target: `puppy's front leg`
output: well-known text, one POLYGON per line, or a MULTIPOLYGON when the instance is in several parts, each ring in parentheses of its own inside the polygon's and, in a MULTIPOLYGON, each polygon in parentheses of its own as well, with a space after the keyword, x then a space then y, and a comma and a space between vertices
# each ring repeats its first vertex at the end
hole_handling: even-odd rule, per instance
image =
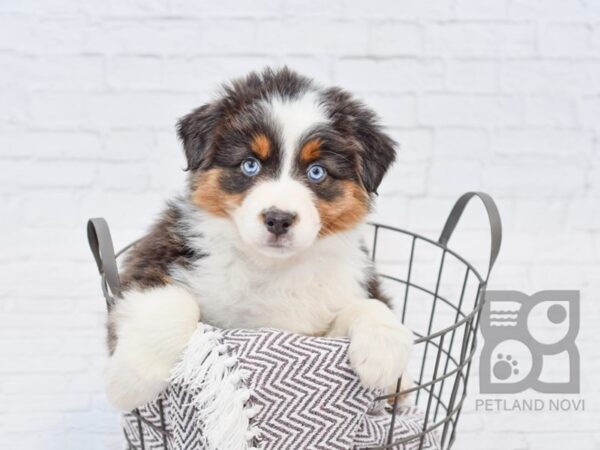
POLYGON ((397 379, 402 376, 406 368, 413 340, 412 332, 400 322, 389 308, 379 300, 368 299, 355 302, 341 310, 335 319, 329 335, 334 336, 346 336, 350 338, 349 355, 350 361, 365 387, 386 389, 395 388, 397 379))
POLYGON ((117 303, 110 316, 116 331, 117 341, 115 350, 109 360, 106 380, 107 394, 110 401, 116 406, 124 410, 129 410, 142 405, 153 399, 167 387, 171 370, 196 328, 200 315, 198 304, 190 293, 182 287, 170 285, 143 291, 128 291, 117 303))

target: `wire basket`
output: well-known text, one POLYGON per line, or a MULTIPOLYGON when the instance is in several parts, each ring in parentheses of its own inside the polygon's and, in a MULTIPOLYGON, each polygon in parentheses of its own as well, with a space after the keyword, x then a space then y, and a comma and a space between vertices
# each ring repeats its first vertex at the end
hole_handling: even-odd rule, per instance
MULTIPOLYGON (((412 448, 422 449, 428 433, 436 433, 442 450, 450 449, 455 442, 458 422, 467 394, 467 386, 472 362, 477 342, 477 334, 487 281, 500 249, 502 234, 500 217, 493 199, 485 193, 469 192, 459 198, 449 214, 438 241, 402 229, 376 223, 371 224, 370 256, 377 264, 378 275, 383 281, 386 292, 392 295, 396 310, 402 321, 412 330, 416 337, 408 371, 415 381, 414 386, 401 392, 399 379, 394 393, 381 396, 376 400, 386 400, 392 405, 390 427, 385 442, 368 450, 401 448, 410 443, 412 448), (480 198, 486 209, 491 231, 489 264, 486 275, 482 276, 472 264, 448 247, 449 240, 467 204, 474 197, 480 198), (397 417, 397 406, 401 398, 406 399, 408 395, 410 400, 424 412, 423 426, 419 431, 395 441, 393 432, 397 417)), ((135 242, 115 255, 107 225, 103 219, 91 219, 88 224, 88 238, 101 275, 102 289, 109 309, 119 292, 119 277, 115 259, 131 247, 135 242)), ((137 418, 139 432, 145 426, 157 426, 146 421, 137 411, 132 411, 137 418)), ((163 435, 164 449, 168 450, 168 431, 164 428, 157 430, 163 435)), ((138 448, 127 439, 130 449, 145 450, 143 440, 138 448)))

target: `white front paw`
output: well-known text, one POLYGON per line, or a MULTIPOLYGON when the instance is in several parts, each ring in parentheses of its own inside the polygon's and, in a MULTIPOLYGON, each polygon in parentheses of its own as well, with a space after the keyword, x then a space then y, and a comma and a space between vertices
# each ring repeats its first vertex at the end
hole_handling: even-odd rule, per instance
POLYGON ((169 372, 167 369, 162 376, 154 371, 153 376, 147 376, 139 372, 138 370, 119 358, 112 357, 109 363, 106 374, 106 391, 109 401, 118 408, 125 411, 130 411, 156 398, 168 385, 168 380, 169 372))
POLYGON ((127 292, 117 305, 111 318, 115 323, 118 338, 115 352, 110 358, 106 374, 106 385, 108 398, 116 406, 125 410, 130 410, 154 399, 168 384, 171 371, 196 328, 200 313, 195 299, 183 288, 172 285, 141 292, 127 292))
POLYGON ((412 334, 407 328, 400 324, 396 325, 381 325, 373 324, 372 328, 365 325, 354 328, 350 335, 349 357, 352 366, 357 373, 363 385, 370 388, 376 388, 388 390, 396 385, 397 380, 404 372, 406 368, 412 343, 412 334))

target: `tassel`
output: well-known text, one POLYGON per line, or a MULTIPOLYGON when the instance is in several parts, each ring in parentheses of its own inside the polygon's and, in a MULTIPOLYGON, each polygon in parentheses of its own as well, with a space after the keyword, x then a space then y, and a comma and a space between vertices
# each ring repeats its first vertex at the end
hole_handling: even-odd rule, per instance
POLYGON ((236 368, 237 358, 227 354, 227 346, 222 344, 222 334, 213 328, 200 323, 184 350, 182 359, 172 371, 170 383, 179 384, 195 393, 192 402, 198 414, 197 426, 203 427, 203 434, 210 449, 252 450, 252 442, 259 434, 259 429, 251 424, 251 419, 258 412, 247 404, 252 392, 242 384, 246 375, 236 368))

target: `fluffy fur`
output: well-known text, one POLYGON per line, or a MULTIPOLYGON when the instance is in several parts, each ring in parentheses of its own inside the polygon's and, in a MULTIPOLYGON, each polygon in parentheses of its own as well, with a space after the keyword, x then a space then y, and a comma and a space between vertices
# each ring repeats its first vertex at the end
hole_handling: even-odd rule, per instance
POLYGON ((109 350, 108 391, 111 402, 126 410, 152 399, 166 385, 171 370, 199 320, 223 328, 271 327, 308 335, 350 336, 350 360, 365 385, 383 388, 393 386, 406 367, 412 336, 388 308, 362 243, 362 227, 376 189, 394 157, 394 143, 380 128, 373 112, 338 88, 324 89, 286 69, 275 71, 267 70, 230 83, 218 100, 197 109, 180 121, 179 130, 188 162, 188 185, 183 195, 170 202, 161 219, 130 253, 123 278, 124 293, 109 321, 109 350), (276 235, 268 224, 271 210, 290 217, 276 235), (324 177, 317 180, 311 175, 324 173, 324 177), (311 174, 316 164, 321 168, 311 174))
POLYGON ((149 289, 144 291, 130 290, 111 314, 111 319, 116 323, 117 337, 119 344, 111 357, 107 375, 107 391, 109 399, 116 405, 126 410, 130 410, 157 396, 167 385, 168 376, 179 356, 195 329, 200 316, 198 304, 188 290, 174 284, 159 288, 149 289))

